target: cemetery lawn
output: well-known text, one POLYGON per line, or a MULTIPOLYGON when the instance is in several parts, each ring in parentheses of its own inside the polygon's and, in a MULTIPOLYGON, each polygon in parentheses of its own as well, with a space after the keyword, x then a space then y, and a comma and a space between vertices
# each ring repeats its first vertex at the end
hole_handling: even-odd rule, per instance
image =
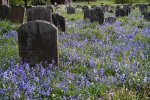
POLYGON ((101 99, 108 100, 108 99, 113 100, 150 100, 150 33, 150 22, 146 22, 141 16, 138 12, 132 12, 128 17, 118 18, 116 22, 112 25, 108 24, 99 25, 98 23, 91 23, 87 20, 83 20, 80 13, 78 18, 73 17, 66 15, 67 20, 66 24, 67 28, 67 33, 59 32, 59 56, 60 62, 59 66, 54 66, 53 64, 49 64, 46 68, 39 64, 35 67, 29 67, 28 64, 23 64, 19 63, 18 45, 17 30, 19 26, 8 21, 0 21, 0 98, 5 100, 10 99, 27 100, 38 99, 47 100, 45 99, 52 100, 97 100, 101 99), (72 20, 70 19, 75 18, 72 20))

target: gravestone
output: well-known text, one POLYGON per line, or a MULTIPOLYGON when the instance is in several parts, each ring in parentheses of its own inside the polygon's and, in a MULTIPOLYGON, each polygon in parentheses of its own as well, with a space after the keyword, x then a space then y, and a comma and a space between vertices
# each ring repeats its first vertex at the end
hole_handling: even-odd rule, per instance
POLYGON ((65 9, 67 9, 67 14, 75 14, 75 8, 71 6, 69 6, 65 9))
POLYGON ((105 14, 105 7, 104 6, 100 6, 100 7, 105 14))
POLYGON ((115 8, 115 10, 121 9, 120 5, 117 5, 115 8))
POLYGON ((144 15, 144 19, 148 21, 150 21, 150 12, 146 12, 144 15))
POLYGON ((50 9, 45 7, 37 6, 38 7, 33 7, 28 9, 27 12, 27 22, 37 20, 42 20, 50 22, 52 22, 52 13, 50 9))
POLYGON ((90 19, 90 9, 86 8, 84 10, 84 21, 86 19, 90 19))
POLYGON ((148 6, 145 4, 139 4, 138 7, 139 5, 139 9, 142 15, 144 15, 146 11, 147 13, 148 9, 148 6))
POLYGON ((105 18, 105 23, 107 23, 112 24, 116 22, 116 18, 114 17, 109 17, 105 18))
POLYGON ((104 13, 101 7, 100 7, 97 6, 93 8, 93 11, 91 11, 90 18, 91 22, 93 22, 93 18, 95 22, 96 21, 100 23, 98 24, 103 24, 104 20, 104 13))
POLYGON ((129 10, 127 7, 125 8, 122 9, 125 11, 125 16, 128 16, 129 14, 129 10))
POLYGON ((117 9, 115 13, 115 16, 118 17, 124 17, 125 16, 125 12, 124 9, 117 9))
POLYGON ((10 10, 11 8, 6 5, 0 5, 0 19, 2 20, 11 18, 10 17, 10 10))
POLYGON ((82 9, 83 14, 85 10, 89 9, 89 7, 87 6, 83 6, 82 9))
POLYGON ((0 4, 3 5, 9 5, 9 0, 0 0, 0 4))
POLYGON ((11 7, 10 16, 10 20, 13 22, 21 24, 23 23, 24 16, 25 10, 25 8, 21 6, 13 6, 11 7))
POLYGON ((55 26, 59 29, 64 32, 66 31, 66 27, 65 23, 66 21, 64 17, 56 13, 52 14, 52 21, 55 26))
POLYGON ((54 64, 58 65, 59 61, 58 50, 58 31, 56 27, 54 25, 49 22, 40 20, 35 20, 37 21, 31 21, 24 24, 20 26, 18 30, 17 29, 18 36, 19 54, 20 57, 22 62, 26 62, 30 64, 30 65, 34 65, 40 63, 44 64, 45 62, 49 63, 53 63, 54 60, 54 64))

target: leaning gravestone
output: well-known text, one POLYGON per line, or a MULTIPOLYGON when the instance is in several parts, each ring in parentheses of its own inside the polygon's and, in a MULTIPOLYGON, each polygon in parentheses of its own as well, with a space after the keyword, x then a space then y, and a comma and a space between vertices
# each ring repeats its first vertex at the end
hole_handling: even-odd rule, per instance
POLYGON ((37 6, 39 7, 33 7, 28 9, 27 12, 27 22, 35 20, 42 20, 50 22, 52 22, 52 13, 50 9, 45 7, 37 6))
POLYGON ((11 9, 10 16, 10 20, 13 22, 21 24, 23 23, 24 16, 25 12, 25 8, 21 6, 12 6, 11 9))
POLYGON ((124 17, 125 16, 125 12, 124 9, 116 9, 115 16, 118 17, 124 17))
POLYGON ((101 7, 96 6, 96 7, 93 8, 93 14, 91 10, 90 20, 91 20, 95 19, 93 20, 99 22, 99 24, 103 24, 104 20, 104 13, 101 7))
POLYGON ((66 27, 65 23, 66 21, 64 17, 56 13, 52 14, 52 21, 55 26, 59 29, 64 32, 66 31, 66 27))
POLYGON ((112 24, 116 22, 116 18, 114 17, 109 17, 105 18, 105 23, 107 23, 112 24))
POLYGON ((0 5, 0 19, 4 20, 5 19, 9 19, 10 17, 10 10, 11 8, 9 6, 5 5, 0 5))
POLYGON ((67 9, 67 14, 75 14, 75 8, 71 6, 69 6, 65 9, 67 9))
POLYGON ((90 9, 86 8, 82 11, 84 11, 84 21, 86 19, 90 19, 90 9))
POLYGON ((18 32, 18 37, 19 51, 19 55, 21 59, 22 62, 26 62, 30 64, 30 65, 34 65, 40 63, 44 64, 45 62, 49 63, 53 63, 54 60, 54 64, 58 65, 59 61, 58 58, 58 31, 56 27, 52 24, 50 22, 39 20, 35 20, 37 21, 31 21, 20 26, 17 32, 18 32))

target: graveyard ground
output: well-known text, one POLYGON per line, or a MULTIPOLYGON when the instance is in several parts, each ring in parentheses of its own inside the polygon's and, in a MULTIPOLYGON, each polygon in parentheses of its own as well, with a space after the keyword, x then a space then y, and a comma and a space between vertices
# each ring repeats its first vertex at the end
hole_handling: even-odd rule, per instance
MULTIPOLYGON (((18 43, 17 33, 16 30, 18 29, 19 25, 12 23, 8 21, 0 21, 0 88, 0 98, 5 100, 9 99, 28 100, 36 99, 49 100, 114 100, 150 100, 150 33, 150 22, 145 21, 136 7, 131 13, 128 17, 118 18, 114 24, 106 24, 100 25, 95 22, 90 24, 89 20, 83 20, 83 15, 81 10, 78 8, 76 14, 69 15, 63 10, 65 9, 54 9, 66 17, 67 21, 66 20, 67 32, 59 32, 59 56, 60 62, 59 66, 50 65, 44 68, 39 64, 35 68, 31 68, 26 64, 23 65, 19 64, 18 43)), ((113 16, 111 14, 107 14, 104 16, 113 16)))

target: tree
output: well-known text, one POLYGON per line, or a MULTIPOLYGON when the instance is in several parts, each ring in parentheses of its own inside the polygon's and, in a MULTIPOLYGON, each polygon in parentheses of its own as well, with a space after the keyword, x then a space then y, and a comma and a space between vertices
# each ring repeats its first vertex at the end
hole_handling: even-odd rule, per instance
POLYGON ((32 0, 32 5, 45 5, 51 2, 49 1, 51 0, 32 0))

